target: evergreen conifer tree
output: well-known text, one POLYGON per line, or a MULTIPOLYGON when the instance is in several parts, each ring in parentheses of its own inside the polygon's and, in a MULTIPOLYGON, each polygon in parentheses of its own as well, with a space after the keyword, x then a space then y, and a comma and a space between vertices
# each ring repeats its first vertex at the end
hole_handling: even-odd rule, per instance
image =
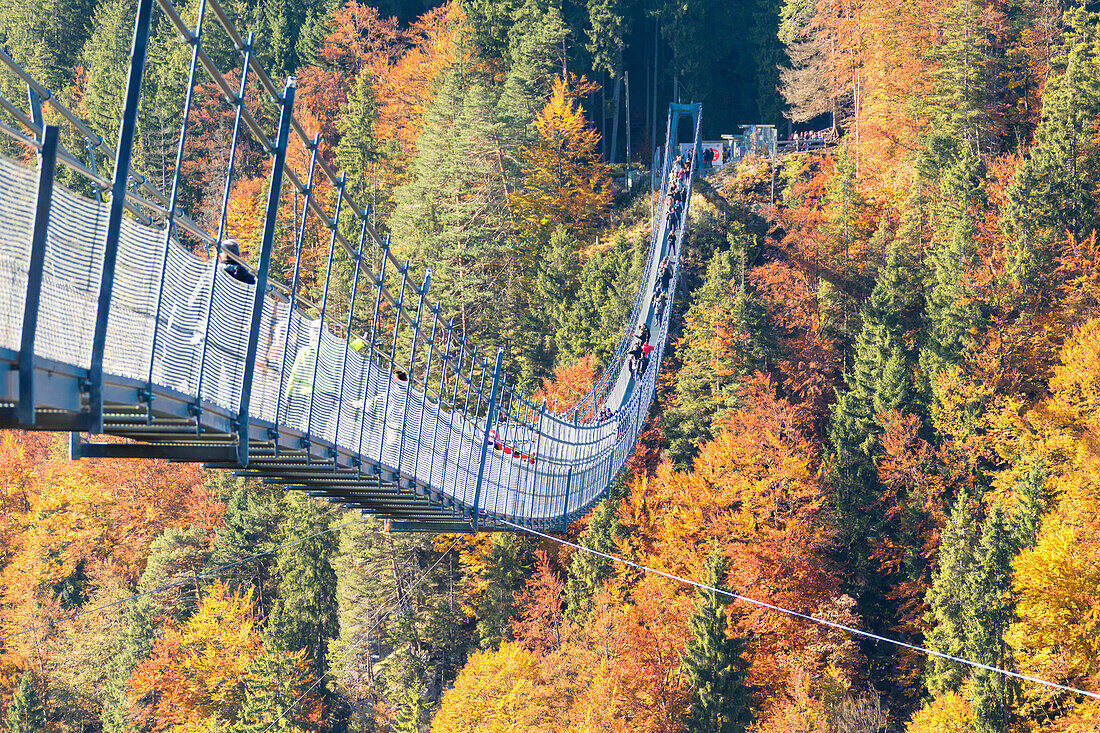
POLYGON ((527 0, 514 11, 512 26, 508 36, 508 68, 497 104, 497 116, 506 130, 509 144, 517 147, 533 141, 537 134, 533 125, 535 118, 550 96, 554 79, 565 76, 564 43, 568 33, 558 5, 548 0, 527 0))
MULTIPOLYGON (((1013 666, 1011 653, 1005 641, 1005 632, 1015 619, 1011 562, 1019 549, 1007 514, 998 501, 992 508, 982 528, 982 536, 977 548, 975 565, 968 582, 968 596, 974 601, 969 624, 967 649, 969 658, 995 667, 1009 669, 1013 666)), ((978 733, 1007 733, 1014 715, 1012 707, 1018 686, 1012 678, 980 669, 971 671, 975 726, 978 733)))
MULTIPOLYGON (((272 486, 250 483, 238 478, 230 478, 228 487, 231 492, 226 502, 226 510, 223 526, 219 528, 215 537, 213 554, 210 561, 211 565, 220 565, 240 558, 271 551, 278 543, 282 514, 284 493, 272 486)), ((260 615, 265 618, 270 612, 275 593, 275 580, 268 562, 250 562, 235 566, 221 576, 227 580, 232 579, 239 583, 247 583, 252 586, 260 615)))
MULTIPOLYGON (((751 699, 747 681, 748 664, 744 657, 744 641, 739 637, 727 637, 726 598, 713 591, 701 591, 694 613, 689 622, 692 635, 684 651, 683 668, 693 691, 691 701, 684 719, 685 727, 689 733, 743 733, 752 722, 751 699)), ((725 561, 716 547, 707 559, 707 585, 721 589, 725 580, 725 561)))
POLYGON ((493 535, 491 552, 481 580, 487 586, 476 613, 479 645, 482 649, 497 649, 510 633, 508 622, 516 613, 515 595, 531 572, 532 562, 527 541, 511 533, 493 535))
POLYGON ((9 733, 38 733, 45 729, 46 723, 44 710, 32 681, 30 672, 25 670, 8 708, 7 722, 9 733))
POLYGON ((507 204, 507 173, 500 168, 501 131, 495 117, 487 78, 460 60, 442 79, 439 91, 425 113, 423 129, 411 167, 411 181, 396 192, 396 207, 390 221, 395 241, 403 243, 412 259, 433 270, 432 294, 440 300, 445 311, 456 314, 455 328, 478 343, 502 343, 509 347, 523 337, 520 317, 528 273, 509 238, 513 226, 507 204))
POLYGON ((1095 192, 1100 176, 1096 153, 1095 121, 1100 112, 1100 55, 1097 50, 1100 37, 1100 18, 1082 8, 1073 8, 1063 15, 1066 30, 1059 53, 1052 61, 1052 72, 1044 88, 1041 120, 1035 132, 1034 143, 1006 192, 1008 203, 1004 210, 1004 225, 1009 235, 1009 269, 1014 279, 1025 292, 1048 289, 1052 284, 1047 277, 1057 244, 1063 241, 1067 232, 1079 238, 1096 228, 1098 211, 1095 192))
POLYGON ((272 640, 261 654, 257 655, 245 671, 244 684, 244 698, 238 713, 239 723, 235 729, 241 733, 301 733, 316 729, 308 718, 308 708, 299 699, 311 683, 305 671, 302 652, 292 654, 279 650, 277 643, 272 640))
POLYGON ((975 226, 969 211, 970 205, 980 193, 979 174, 979 159, 964 146, 958 152, 958 156, 945 170, 942 177, 940 202, 936 223, 936 238, 929 250, 925 338, 919 359, 923 378, 934 396, 937 374, 960 363, 968 346, 972 331, 980 324, 982 313, 974 294, 965 281, 965 275, 975 255, 975 226))
MULTIPOLYGON (((135 728, 142 729, 141 721, 131 721, 129 693, 126 684, 139 662, 147 657, 152 648, 156 636, 158 608, 150 596, 141 596, 126 606, 130 621, 120 635, 118 651, 110 660, 107 666, 107 683, 103 705, 102 721, 104 733, 127 733, 135 728)), ((139 589, 150 587, 143 583, 139 589)))
MULTIPOLYGON (((8 54, 42 85, 64 99, 71 84, 90 30, 88 22, 98 3, 93 0, 11 0, 0 4, 0 44, 8 54)), ((26 100, 26 87, 12 77, 4 81, 4 94, 15 101, 26 100)), ((128 44, 133 28, 133 11, 131 7, 130 28, 125 40, 128 44)))
MULTIPOLYGON (((951 656, 966 656, 973 609, 977 600, 972 595, 974 587, 969 581, 977 561, 978 528, 965 493, 960 493, 942 533, 938 568, 933 572, 932 584, 927 596, 933 627, 927 639, 931 648, 951 656)), ((958 691, 965 676, 965 668, 960 664, 938 658, 930 658, 927 677, 928 688, 935 695, 948 691, 958 691)))
MULTIPOLYGON (((592 597, 614 573, 614 566, 608 561, 585 551, 571 554, 566 582, 565 595, 566 606, 565 615, 569 620, 580 623, 590 610, 592 597)), ((624 532, 618 518, 618 511, 621 501, 619 497, 622 487, 621 478, 612 489, 608 497, 595 508, 588 526, 579 539, 581 545, 606 553, 617 552, 617 538, 624 532)))
MULTIPOLYGON (((294 651, 305 649, 312 664, 319 674, 324 672, 328 643, 337 635, 338 621, 335 599, 336 577, 331 564, 337 541, 331 532, 277 551, 276 560, 279 584, 270 619, 274 636, 287 649, 294 651)), ((286 513, 279 540, 283 543, 317 533, 328 527, 332 515, 302 493, 292 491, 286 498, 286 513)))
POLYGON ((987 33, 981 18, 983 6, 974 0, 950 0, 943 13, 942 42, 935 47, 934 57, 937 64, 934 73, 936 85, 933 97, 935 104, 933 116, 941 130, 964 141, 974 155, 980 154, 986 105, 985 70, 988 50, 986 40, 987 33))
POLYGON ((426 691, 423 684, 419 681, 407 690, 401 701, 401 708, 393 725, 393 733, 420 733, 420 726, 429 710, 425 697, 426 691))
POLYGON ((377 113, 374 74, 369 68, 365 68, 359 76, 353 89, 349 92, 346 103, 342 107, 336 125, 341 135, 335 154, 337 164, 346 176, 346 188, 357 201, 370 201, 370 196, 376 184, 376 166, 382 156, 375 132, 377 113))

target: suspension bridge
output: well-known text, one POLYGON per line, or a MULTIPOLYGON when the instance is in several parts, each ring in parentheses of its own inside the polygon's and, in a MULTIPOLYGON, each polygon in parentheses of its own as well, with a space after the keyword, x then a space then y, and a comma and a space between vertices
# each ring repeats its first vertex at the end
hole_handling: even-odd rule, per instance
POLYGON ((524 528, 561 530, 601 499, 632 453, 652 401, 663 356, 679 271, 678 244, 686 226, 696 154, 685 180, 684 214, 670 233, 666 211, 677 132, 683 120, 699 150, 701 105, 671 105, 659 179, 660 201, 637 297, 611 361, 587 396, 564 412, 525 396, 507 377, 501 349, 488 359, 430 299, 431 271, 419 275, 398 260, 370 221, 368 208, 356 202, 294 114, 295 80, 277 87, 218 0, 200 1, 194 28, 187 25, 171 0, 139 0, 117 145, 113 148, 3 51, 0 66, 28 88, 25 105, 0 96, 0 130, 24 153, 0 157, 0 361, 9 368, 0 383, 0 427, 71 432, 71 457, 155 458, 203 464, 298 489, 385 519, 394 530, 469 531, 524 528), (131 165, 149 43, 156 6, 190 50, 191 60, 173 168, 155 173, 171 182, 162 191, 131 165), (225 155, 225 192, 216 233, 199 225, 180 207, 181 178, 194 92, 200 71, 212 80, 234 112, 233 134, 225 155), (269 158, 269 183, 258 255, 254 267, 225 245, 226 210, 239 144, 247 135, 269 158), (307 217, 319 218, 330 242, 321 302, 307 300, 299 279, 307 217), (294 191, 303 206, 295 212, 293 276, 284 284, 270 275, 283 189, 294 191), (229 36, 240 60, 238 89, 212 60, 202 40, 213 22, 229 36), (341 249, 354 265, 346 319, 337 323, 331 290, 334 255, 341 249), (632 379, 626 357, 633 334, 643 323, 651 331, 652 366, 632 379), (266 126, 244 103, 252 83, 278 110, 277 123, 266 126), (656 268, 667 257, 672 268, 667 308, 654 307, 656 268), (88 155, 65 148, 50 117, 82 137, 88 155), (62 165, 90 184, 91 196, 66 188, 57 180, 62 165), (297 144, 310 164, 304 173, 287 164, 288 149, 297 144), (323 178, 335 193, 331 200, 313 194, 323 178), (114 169, 110 176, 97 172, 97 158, 114 169), (126 440, 101 441, 86 436, 115 436, 126 440))

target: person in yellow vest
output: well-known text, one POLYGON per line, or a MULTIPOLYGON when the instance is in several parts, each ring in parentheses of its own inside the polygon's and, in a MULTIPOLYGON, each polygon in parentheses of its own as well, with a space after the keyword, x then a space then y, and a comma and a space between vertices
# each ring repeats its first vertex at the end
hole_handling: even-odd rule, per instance
POLYGON ((304 432, 311 432, 314 436, 331 441, 335 438, 330 435, 329 426, 336 413, 335 407, 338 397, 340 354, 334 339, 324 337, 321 320, 310 322, 308 342, 299 348, 289 374, 286 390, 286 397, 291 424, 304 432), (312 398, 312 421, 309 415, 312 398), (318 350, 322 360, 317 364, 318 350))

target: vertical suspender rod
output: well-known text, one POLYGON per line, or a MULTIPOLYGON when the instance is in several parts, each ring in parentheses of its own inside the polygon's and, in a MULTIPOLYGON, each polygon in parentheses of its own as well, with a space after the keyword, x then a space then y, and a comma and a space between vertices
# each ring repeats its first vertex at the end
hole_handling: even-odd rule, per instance
MULTIPOLYGON (((192 103, 200 49, 206 4, 206 0, 200 0, 197 15, 195 30, 191 38, 192 52, 188 79, 173 173, 164 233, 164 245, 162 251, 162 260, 153 329, 153 334, 146 383, 147 423, 152 423, 153 373, 163 305, 166 273, 171 240, 174 232, 175 218, 178 201, 180 171, 183 161, 187 130, 192 103)), ((94 148, 89 144, 89 156, 94 168, 94 148)))
POLYGON ((253 378, 258 350, 259 333, 275 236, 277 218, 296 88, 294 78, 289 76, 284 90, 277 136, 273 158, 271 175, 254 296, 237 420, 237 457, 239 466, 247 467, 249 459, 249 412, 253 378))
POLYGON ((26 426, 33 426, 36 422, 35 383, 35 340, 44 271, 48 229, 58 148, 59 128, 52 125, 45 125, 42 131, 42 145, 39 161, 39 175, 35 215, 31 241, 18 367, 19 375, 19 401, 16 411, 17 423, 26 426))
POLYGON ((472 530, 477 533, 479 525, 479 506, 486 456, 488 448, 490 431, 496 414, 498 389, 500 388, 503 353, 502 347, 497 353, 488 403, 487 414, 483 434, 480 462, 474 496, 471 521, 472 530))
POLYGON ((150 34, 153 0, 138 0, 131 56, 117 146, 111 198, 104 247, 103 260, 93 336, 87 385, 88 391, 88 431, 94 433, 103 433, 103 403, 102 386, 104 354, 122 221, 142 84, 150 34))

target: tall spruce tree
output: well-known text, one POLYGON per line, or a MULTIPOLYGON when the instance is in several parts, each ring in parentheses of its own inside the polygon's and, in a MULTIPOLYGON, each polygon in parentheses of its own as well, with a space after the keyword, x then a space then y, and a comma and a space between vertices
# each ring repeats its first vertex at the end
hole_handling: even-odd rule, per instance
MULTIPOLYGON (((9 0, 0 5, 0 44, 8 54, 42 85, 65 100, 81 59, 81 51, 88 37, 90 29, 87 22, 99 4, 93 0, 9 0)), ((17 102, 26 101, 26 86, 18 84, 12 75, 3 82, 5 95, 17 102)), ((133 11, 131 7, 129 34, 133 29, 133 11)), ((124 34, 127 43, 130 35, 124 34)))
MULTIPOLYGON (((684 720, 686 730, 690 733, 743 733, 753 721, 750 690, 747 684, 748 663, 744 657, 745 646, 743 638, 727 636, 726 598, 713 590, 702 590, 689 624, 692 635, 685 648, 682 665, 693 692, 684 720)), ((712 587, 722 589, 726 577, 725 560, 716 547, 708 557, 706 583, 712 587)))
POLYGON ((40 699, 35 688, 29 671, 24 671, 15 693, 8 707, 7 721, 9 733, 38 733, 46 728, 46 720, 44 710, 40 699))
POLYGON ((942 42, 936 45, 933 53, 935 86, 933 118, 941 130, 964 141, 974 155, 980 154, 985 135, 983 122, 987 108, 985 71, 988 51, 985 29, 981 15, 984 6, 974 0, 951 0, 946 4, 941 31, 942 42))
POLYGON ((931 247, 927 249, 926 318, 924 340, 919 357, 922 375, 931 395, 935 395, 936 378, 939 373, 961 363, 973 332, 981 324, 982 310, 976 294, 966 281, 966 273, 972 266, 976 251, 976 227, 969 208, 981 195, 979 160, 966 146, 958 146, 956 156, 946 166, 941 179, 939 204, 934 227, 936 235, 931 247))
POLYGON ((233 729, 242 733, 301 733, 317 729, 309 718, 307 706, 300 704, 300 698, 310 684, 309 677, 298 664, 300 656, 279 650, 276 643, 275 648, 267 648, 255 657, 245 670, 244 683, 244 699, 238 712, 239 724, 233 729))
MULTIPOLYGON (((601 588, 605 581, 613 576, 615 568, 609 561, 586 552, 578 552, 570 556, 565 592, 566 607, 565 614, 568 619, 580 624, 590 610, 593 595, 601 588)), ((606 553, 617 553, 617 540, 624 531, 618 519, 618 511, 621 501, 622 482, 620 478, 613 486, 609 495, 593 512, 588 526, 579 539, 581 545, 606 553)))
POLYGON ((1063 18, 1066 30, 1059 53, 1052 61, 1052 72, 1044 88, 1041 120, 1035 132, 1034 143, 1006 192, 1008 202, 1004 210, 1003 224, 1010 238, 1008 250, 1010 274, 1024 292, 1046 292, 1055 284, 1047 276, 1059 245, 1068 233, 1080 239, 1097 227, 1098 210, 1095 193, 1100 177, 1094 122, 1100 112, 1100 17, 1079 7, 1066 11, 1063 18))
MULTIPOLYGON (((1019 550, 1009 516, 998 502, 992 508, 982 528, 982 536, 977 548, 974 568, 968 580, 968 595, 974 602, 969 621, 967 651, 970 659, 1003 669, 1012 669, 1012 656, 1004 635, 1015 618, 1011 562, 1019 550)), ((1019 687, 1014 679, 982 669, 976 669, 971 674, 976 733, 1007 733, 1014 718, 1013 704, 1019 687)))
MULTIPOLYGON (((971 594, 974 587, 968 582, 976 562, 978 528, 967 495, 960 492, 942 533, 938 566, 932 577, 932 585, 927 594, 927 601, 930 608, 930 618, 934 625, 928 637, 930 647, 945 654, 962 657, 966 655, 971 615, 976 601, 971 594)), ((958 691, 965 676, 965 668, 958 663, 938 658, 929 658, 926 682, 930 692, 936 695, 949 691, 958 691)))
POLYGON ((528 541, 511 533, 502 533, 493 535, 491 552, 480 580, 486 587, 476 612, 479 646, 483 649, 497 649, 510 635, 509 622, 516 613, 515 596, 531 572, 533 564, 528 541))
MULTIPOLYGON (((216 533, 213 553, 210 561, 212 565, 221 565, 243 557, 269 552, 279 543, 280 527, 283 511, 285 493, 273 486, 247 482, 243 479, 228 477, 226 488, 231 492, 226 502, 226 510, 223 525, 216 533)), ((268 562, 246 562, 235 566, 221 576, 227 580, 252 586, 260 615, 266 618, 274 602, 276 579, 268 562)))
MULTIPOLYGON (((338 618, 336 606, 336 576, 331 565, 337 539, 329 533, 277 550, 276 563, 279 583, 270 618, 272 633, 283 647, 292 651, 305 650, 310 661, 319 674, 324 672, 328 644, 338 633, 338 618)), ((328 529, 332 515, 320 505, 299 492, 291 492, 286 498, 286 513, 279 539, 281 543, 301 539, 328 529)))
POLYGON ((429 711, 429 706, 425 700, 426 690, 423 684, 418 682, 407 690, 401 701, 401 708, 393 725, 393 733, 420 733, 421 726, 429 711))
POLYGON ((374 73, 366 67, 356 80, 354 88, 350 91, 335 124, 341 136, 336 149, 336 162, 345 175, 347 188, 360 201, 370 193, 374 172, 374 165, 380 160, 382 152, 375 131, 377 111, 374 73))
POLYGON ((879 494, 875 461, 881 452, 879 439, 883 432, 882 415, 887 411, 909 409, 913 400, 912 377, 912 360, 905 346, 905 285, 909 263, 904 240, 897 236, 887 245, 886 260, 870 297, 862 311, 862 328, 856 340, 852 370, 844 376, 848 389, 839 395, 832 409, 829 433, 832 461, 832 476, 843 535, 848 546, 859 548, 853 557, 854 567, 869 577, 872 571, 869 538, 876 536, 875 526, 882 520, 875 508, 879 494))
POLYGON ((565 42, 569 32, 562 17, 559 5, 549 0, 526 0, 515 10, 508 42, 507 59, 509 65, 496 107, 497 115, 505 130, 514 163, 519 164, 516 159, 518 147, 533 140, 537 136, 532 122, 549 97, 554 79, 564 77, 566 70, 565 42))
POLYGON ((443 77, 439 91, 425 113, 424 126, 411 167, 412 180, 398 190, 391 225, 395 240, 407 247, 411 259, 433 269, 432 291, 447 312, 456 314, 455 328, 485 347, 502 343, 509 347, 523 336, 520 317, 522 298, 529 274, 509 238, 513 227, 507 205, 507 173, 501 169, 501 130, 494 117, 488 78, 461 60, 443 77))
MULTIPOLYGON (((128 623, 120 635, 118 652, 107 663, 107 682, 103 704, 102 721, 104 733, 127 733, 136 727, 140 728, 142 721, 131 721, 129 691, 126 683, 139 663, 149 655, 156 637, 158 609, 151 596, 140 596, 126 606, 128 623)), ((138 590, 148 590, 150 585, 142 583, 138 590)))

